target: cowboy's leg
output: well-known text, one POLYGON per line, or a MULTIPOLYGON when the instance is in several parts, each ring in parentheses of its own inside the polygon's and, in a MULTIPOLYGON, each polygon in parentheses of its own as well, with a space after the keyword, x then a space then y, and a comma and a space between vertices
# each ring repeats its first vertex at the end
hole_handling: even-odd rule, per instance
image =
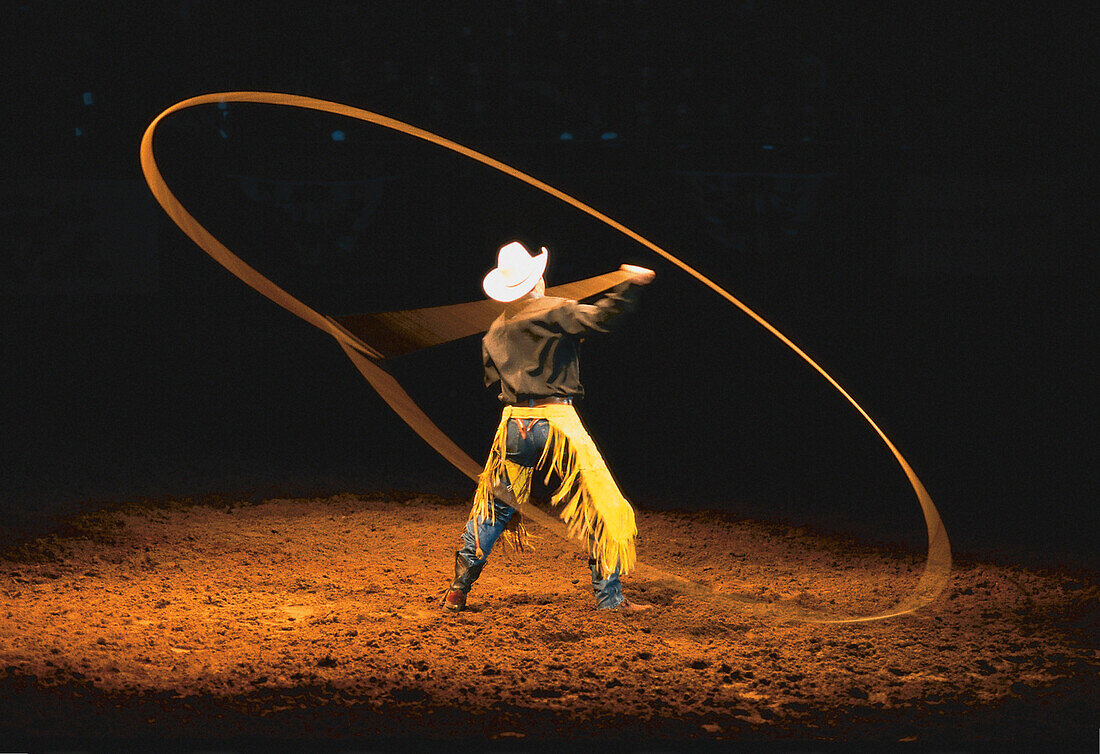
POLYGON ((626 601, 622 591, 622 586, 620 577, 621 569, 621 563, 616 563, 614 568, 605 578, 602 565, 596 556, 596 541, 594 536, 590 534, 588 543, 590 556, 588 562, 591 573, 592 583, 597 609, 609 610, 617 608, 626 601))
MULTIPOLYGON (((602 573, 601 563, 591 554, 589 562, 597 609, 614 609, 624 602, 620 577, 620 568, 618 563, 610 574, 605 578, 602 573)), ((590 553, 594 550, 594 540, 590 537, 590 553)))
MULTIPOLYGON (((451 588, 467 593, 482 571, 493 546, 516 511, 512 504, 518 504, 512 492, 509 479, 498 479, 494 492, 494 516, 490 519, 481 518, 468 520, 462 536, 463 547, 456 552, 455 578, 451 588)), ((510 420, 507 428, 506 447, 506 460, 530 468, 536 464, 544 448, 549 432, 548 424, 544 419, 535 422, 510 420)))
MULTIPOLYGON (((487 519, 482 517, 468 520, 462 536, 463 546, 456 554, 456 583, 458 583, 458 569, 465 565, 469 572, 462 580, 463 591, 467 591, 480 574, 493 546, 514 514, 519 503, 513 493, 511 482, 505 474, 496 480, 493 490, 493 516, 487 519)), ((506 438, 506 460, 525 466, 533 452, 534 433, 527 431, 527 424, 518 424, 515 419, 508 423, 506 438)))
POLYGON ((493 504, 493 518, 480 517, 468 520, 462 535, 463 547, 456 552, 455 579, 451 587, 467 593, 482 571, 494 544, 515 512, 514 508, 494 497, 493 504), (481 555, 477 554, 480 545, 481 555))

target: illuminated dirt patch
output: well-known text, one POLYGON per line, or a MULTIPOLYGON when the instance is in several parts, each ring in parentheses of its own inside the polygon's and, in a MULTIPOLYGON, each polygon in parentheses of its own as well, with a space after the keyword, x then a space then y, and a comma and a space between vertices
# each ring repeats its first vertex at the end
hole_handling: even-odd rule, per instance
POLYGON ((921 555, 882 552, 801 530, 707 514, 639 513, 640 554, 672 572, 712 586, 731 600, 705 600, 637 579, 626 580, 627 595, 659 605, 657 610, 634 617, 594 611, 585 557, 548 536, 534 541, 538 551, 511 559, 495 554, 461 615, 444 614, 439 605, 467 509, 466 501, 340 497, 217 507, 173 505, 100 514, 79 520, 64 533, 10 550, 0 566, 0 670, 8 697, 0 721, 6 734, 76 736, 113 715, 132 715, 138 728, 116 734, 263 733, 272 716, 296 710, 314 720, 296 735, 472 735, 656 736, 926 739, 959 733, 980 738, 1085 734, 1094 723, 1096 688, 1095 618, 1099 592, 1089 576, 961 562, 942 598, 915 614, 872 624, 818 625, 782 621, 774 611, 784 605, 842 605, 869 611, 892 602, 919 578, 921 555), (95 713, 73 714, 74 698, 98 700, 95 713))

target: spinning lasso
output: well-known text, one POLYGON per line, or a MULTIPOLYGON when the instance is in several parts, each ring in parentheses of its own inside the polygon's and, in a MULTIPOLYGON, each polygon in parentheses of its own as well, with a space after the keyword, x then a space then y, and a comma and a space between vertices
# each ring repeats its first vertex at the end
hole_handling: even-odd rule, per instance
MULTIPOLYGON (((274 104, 327 112, 373 123, 435 144, 475 160, 529 184, 573 206, 631 238, 667 260, 743 311, 806 361, 856 409, 886 445, 904 471, 922 508, 928 535, 928 555, 923 572, 913 591, 889 610, 869 616, 828 616, 797 608, 786 610, 788 617, 815 622, 851 622, 877 620, 912 612, 936 599, 948 581, 951 564, 949 540, 935 505, 910 465, 864 409, 826 371, 784 335, 729 292, 665 250, 584 203, 520 171, 462 145, 397 120, 358 108, 303 96, 266 92, 227 92, 197 96, 172 105, 153 120, 144 133, 140 150, 142 170, 154 196, 172 219, 200 248, 253 289, 335 338, 360 372, 412 429, 464 474, 475 480, 482 468, 439 429, 386 370, 376 363, 387 357, 485 330, 499 311, 490 300, 445 307, 334 319, 320 314, 290 295, 231 252, 190 215, 167 186, 153 157, 153 137, 156 127, 168 114, 199 105, 230 102, 274 104)), ((614 273, 552 289, 547 292, 575 299, 599 293, 626 278, 625 273, 614 273)), ((710 590, 671 574, 638 562, 638 575, 673 583, 694 592, 710 590)), ((530 504, 530 513, 537 522, 564 537, 564 526, 530 504)))

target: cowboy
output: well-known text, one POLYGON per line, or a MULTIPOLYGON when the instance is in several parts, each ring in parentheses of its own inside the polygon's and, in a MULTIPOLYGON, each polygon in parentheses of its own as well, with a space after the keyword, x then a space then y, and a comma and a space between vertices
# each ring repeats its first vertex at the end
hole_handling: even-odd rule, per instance
POLYGON ((501 536, 506 550, 522 551, 529 548, 521 508, 530 498, 532 474, 536 468, 561 479, 551 504, 562 506, 559 516, 567 523, 569 535, 588 542, 590 568, 597 609, 639 612, 653 607, 625 599, 620 580, 634 565, 636 528, 633 508, 620 492, 598 450, 575 411, 572 401, 584 395, 579 376, 577 345, 586 335, 606 332, 616 316, 633 308, 639 288, 655 278, 654 271, 630 265, 620 267, 632 276, 591 305, 544 295, 548 249, 533 257, 519 240, 500 247, 496 267, 485 276, 482 286, 489 297, 507 305, 483 337, 483 358, 486 387, 500 381, 503 415, 475 493, 473 506, 462 537, 464 546, 455 553, 455 576, 443 601, 446 610, 462 611, 472 585, 481 573, 494 544, 501 536))

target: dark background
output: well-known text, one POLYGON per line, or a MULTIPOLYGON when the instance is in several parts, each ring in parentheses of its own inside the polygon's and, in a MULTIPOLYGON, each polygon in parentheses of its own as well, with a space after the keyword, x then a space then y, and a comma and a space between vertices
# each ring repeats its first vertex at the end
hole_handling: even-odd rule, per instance
MULTIPOLYGON (((1083 57, 1069 35, 1082 19, 1050 7, 998 6, 995 16, 947 3, 848 4, 755 0, 681 6, 644 1, 456 3, 229 3, 182 1, 158 3, 19 2, 3 13, 7 115, 1 210, 6 248, 0 270, 4 449, 0 512, 7 527, 32 527, 82 504, 168 495, 267 495, 392 488, 468 495, 471 484, 431 451, 376 396, 330 339, 253 292, 195 248, 157 207, 141 177, 137 148, 146 125, 167 106, 195 94, 239 90, 281 91, 334 100, 405 120, 512 164, 606 212, 714 278, 793 339, 851 391, 904 453, 940 508, 957 552, 1096 566, 1091 424, 1095 408, 1084 371, 1096 322, 1080 229, 1088 202, 1073 177, 1085 158, 1083 57)), ((283 108, 232 104, 191 109, 158 129, 157 157, 165 177, 190 211, 237 254, 322 313, 341 314, 474 300, 499 244, 514 237, 551 248, 550 285, 635 262, 659 271, 638 313, 582 354, 588 400, 581 411, 629 497, 643 508, 704 507, 838 529, 874 541, 921 547, 924 522, 900 469, 861 418, 807 366, 750 320, 642 247, 571 208, 469 160, 368 124, 283 108)), ((398 359, 390 366, 433 417, 477 459, 483 456, 498 415, 494 392, 482 389, 476 338, 398 359)))

